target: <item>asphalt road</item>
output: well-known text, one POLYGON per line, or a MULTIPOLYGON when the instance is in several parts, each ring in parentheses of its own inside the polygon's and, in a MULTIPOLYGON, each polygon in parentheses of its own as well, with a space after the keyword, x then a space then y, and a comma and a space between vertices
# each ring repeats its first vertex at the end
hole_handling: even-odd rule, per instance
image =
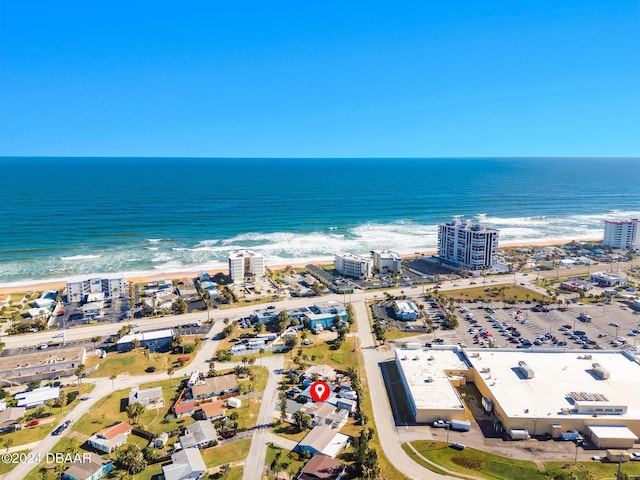
MULTIPOLYGON (((389 460, 400 471, 409 478, 436 479, 454 478, 433 473, 414 462, 403 450, 378 364, 379 360, 368 319, 365 300, 374 298, 381 292, 360 292, 349 295, 325 295, 319 299, 309 298, 291 299, 277 305, 292 308, 306 305, 315 301, 349 301, 353 303, 357 320, 360 343, 363 353, 365 370, 372 401, 375 424, 382 447, 389 460)), ((101 380, 86 380, 97 384, 86 400, 80 402, 63 420, 77 421, 100 399, 113 391, 141 384, 170 378, 165 372, 152 375, 136 376, 120 375, 112 382, 101 380)), ((189 375, 194 370, 206 371, 219 343, 212 339, 224 326, 222 319, 229 318, 233 320, 246 316, 258 307, 254 305, 227 310, 210 312, 211 318, 216 321, 193 361, 188 367, 175 372, 175 376, 189 375)), ((269 367, 270 371, 259 416, 258 423, 271 423, 277 405, 277 385, 281 374, 274 373, 282 368, 283 357, 276 356, 263 359, 263 364, 269 367)), ((266 428, 255 431, 245 470, 243 480, 260 479, 263 471, 269 432, 266 428)), ((173 327, 177 324, 208 320, 206 311, 183 315, 139 320, 137 330, 142 331, 173 327)), ((99 336, 105 337, 117 333, 122 323, 95 325, 66 330, 66 341, 74 341, 99 336)), ((7 348, 16 348, 47 343, 56 332, 49 331, 22 335, 1 337, 7 348)), ((59 436, 47 436, 31 452, 44 458, 57 442, 71 431, 71 426, 59 436)), ((496 278, 492 285, 509 284, 515 282, 525 282, 529 288, 539 289, 529 283, 536 277, 517 274, 496 278)), ((22 480, 37 464, 21 463, 4 476, 5 480, 22 480)), ((470 280, 443 282, 441 291, 468 288, 470 280)), ((392 294, 422 292, 416 289, 405 288, 387 291, 392 294)), ((560 270, 560 275, 579 274, 581 269, 560 270)), ((553 277, 556 272, 540 272, 542 277, 553 277)))

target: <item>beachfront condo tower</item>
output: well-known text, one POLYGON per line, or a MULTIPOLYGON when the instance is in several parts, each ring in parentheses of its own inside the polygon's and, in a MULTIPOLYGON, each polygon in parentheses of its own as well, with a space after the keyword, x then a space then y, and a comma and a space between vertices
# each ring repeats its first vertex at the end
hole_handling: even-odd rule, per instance
POLYGON ((633 219, 626 221, 620 221, 604 220, 604 236, 603 245, 613 248, 620 249, 638 248, 640 245, 640 237, 639 233, 640 225, 640 219, 633 219))
POLYGON ((379 273, 388 273, 397 274, 401 273, 401 258, 398 253, 388 250, 372 251, 373 265, 373 270, 379 273))
POLYGON ((372 262, 371 258, 361 256, 349 253, 341 253, 335 255, 335 269, 341 274, 347 277, 363 279, 370 277, 372 270, 372 262))
POLYGON ((250 278, 256 279, 263 278, 265 274, 265 266, 264 257, 251 250, 236 250, 230 252, 228 257, 229 269, 229 274, 233 283, 241 283, 250 278))
POLYGON ((471 270, 480 270, 493 267, 497 263, 498 241, 499 232, 495 229, 490 229, 478 224, 473 224, 469 221, 462 222, 456 218, 448 222, 439 225, 438 234, 438 256, 441 258, 471 270))

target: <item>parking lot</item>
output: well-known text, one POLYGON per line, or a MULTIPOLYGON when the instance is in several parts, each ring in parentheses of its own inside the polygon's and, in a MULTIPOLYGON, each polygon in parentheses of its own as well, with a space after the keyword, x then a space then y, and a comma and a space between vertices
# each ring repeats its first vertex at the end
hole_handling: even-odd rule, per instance
POLYGON ((547 348, 552 347, 584 349, 624 349, 636 346, 640 329, 640 314, 619 303, 607 305, 582 305, 577 303, 561 310, 554 305, 545 307, 543 311, 534 311, 535 305, 522 302, 507 308, 497 307, 486 309, 480 304, 470 304, 457 311, 460 325, 457 330, 437 330, 425 336, 427 343, 436 341, 448 344, 462 344, 468 347, 529 348, 547 348), (580 320, 581 313, 592 318, 590 322, 580 320))
MULTIPOLYGON (((130 306, 130 302, 128 297, 118 297, 120 298, 104 299, 104 316, 95 319, 101 323, 117 323, 129 318, 130 306)), ((84 318, 82 308, 82 303, 74 302, 65 304, 63 314, 57 317, 58 329, 69 328, 90 323, 90 321, 84 318)))

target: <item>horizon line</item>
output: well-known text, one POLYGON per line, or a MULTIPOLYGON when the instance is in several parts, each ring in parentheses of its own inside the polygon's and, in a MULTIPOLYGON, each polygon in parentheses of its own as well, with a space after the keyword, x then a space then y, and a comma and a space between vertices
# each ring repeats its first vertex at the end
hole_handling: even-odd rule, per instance
POLYGON ((173 156, 163 155, 159 156, 139 155, 0 155, 0 160, 6 159, 43 158, 60 159, 58 158, 81 159, 95 158, 106 159, 123 159, 127 158, 140 159, 172 159, 176 158, 189 159, 235 159, 239 160, 246 159, 315 159, 331 160, 332 159, 351 159, 356 160, 379 159, 396 159, 429 160, 456 159, 464 160, 483 159, 556 159, 560 158, 567 159, 571 158, 580 159, 629 159, 640 160, 640 155, 604 155, 596 156, 574 155, 494 155, 460 156, 453 155, 449 156, 199 156, 181 155, 173 156))

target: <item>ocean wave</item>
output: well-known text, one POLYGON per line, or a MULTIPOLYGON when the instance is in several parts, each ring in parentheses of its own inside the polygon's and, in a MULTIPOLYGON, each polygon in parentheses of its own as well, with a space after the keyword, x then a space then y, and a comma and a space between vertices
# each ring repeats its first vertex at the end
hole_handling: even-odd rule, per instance
POLYGON ((153 243, 168 242, 172 240, 168 238, 147 238, 146 241, 150 243, 153 243))
POLYGON ((101 255, 89 254, 84 254, 86 255, 78 254, 80 255, 68 256, 64 256, 58 257, 61 259, 59 260, 67 261, 88 260, 99 258, 101 257, 101 255))
MULTIPOLYGON (((159 240, 151 246, 138 243, 125 244, 109 249, 101 250, 99 254, 81 254, 69 256, 52 255, 41 258, 0 261, 0 286, 28 281, 52 281, 64 276, 85 278, 89 276, 112 273, 122 273, 126 276, 153 274, 160 272, 195 271, 226 268, 229 250, 250 248, 264 255, 268 266, 292 263, 304 263, 314 260, 331 260, 336 253, 345 252, 364 254, 376 249, 389 249, 404 254, 436 250, 438 224, 417 222, 409 218, 391 222, 367 222, 350 226, 341 226, 338 231, 319 226, 318 231, 296 232, 247 232, 225 238, 200 240, 194 239, 192 243, 165 243, 159 240)), ((640 212, 611 210, 597 214, 583 214, 563 216, 531 216, 505 217, 489 214, 476 214, 471 217, 487 226, 498 228, 500 232, 500 244, 524 243, 528 241, 575 240, 603 238, 603 219, 622 219, 640 216, 640 212)))

